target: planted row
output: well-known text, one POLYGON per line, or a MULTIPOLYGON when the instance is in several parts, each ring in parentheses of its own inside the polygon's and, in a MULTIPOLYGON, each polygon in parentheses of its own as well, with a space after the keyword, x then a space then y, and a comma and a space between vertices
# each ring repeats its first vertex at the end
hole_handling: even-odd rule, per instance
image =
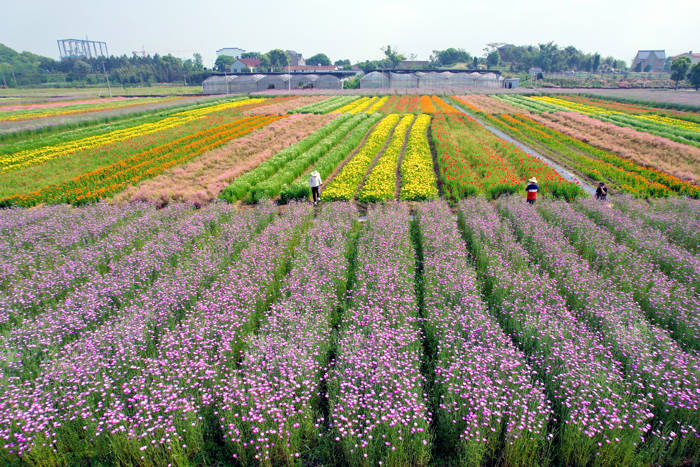
POLYGON ((553 414, 542 383, 537 379, 523 352, 517 348, 492 316, 483 300, 475 272, 451 211, 444 201, 419 204, 417 215, 418 241, 421 246, 425 337, 435 348, 435 379, 432 400, 437 420, 436 443, 445 463, 451 463, 450 453, 454 453, 456 465, 483 465, 487 463, 510 465, 536 465, 542 462, 549 442, 548 423, 553 414))
POLYGON ((220 197, 229 202, 246 199, 251 190, 258 184, 263 182, 273 176, 287 164, 312 148, 326 137, 335 131, 348 120, 353 117, 347 115, 342 115, 297 143, 284 149, 252 170, 235 179, 232 183, 221 192, 220 197))
POLYGON ((346 105, 360 98, 356 96, 332 96, 320 102, 310 104, 294 109, 289 113, 307 113, 324 114, 330 112, 346 105))
POLYGON ((249 201, 256 202, 264 198, 270 199, 279 194, 283 186, 291 183, 298 178, 310 167, 344 141, 347 135, 363 121, 367 116, 363 114, 359 114, 346 121, 330 134, 316 144, 310 149, 289 162, 285 165, 274 175, 252 188, 249 197, 249 201))
POLYGON ((390 465, 426 465, 429 461, 431 436, 429 430, 432 416, 423 389, 424 381, 420 370, 422 350, 414 276, 415 259, 410 239, 410 220, 407 206, 392 203, 385 206, 375 205, 369 208, 367 228, 360 236, 357 249, 356 279, 348 309, 342 314, 336 358, 328 373, 328 387, 331 434, 345 456, 345 465, 375 465, 381 462, 390 465))
POLYGON ((392 114, 383 118, 377 125, 369 136, 360 150, 349 160, 338 174, 323 189, 322 193, 325 198, 332 200, 350 200, 354 198, 365 175, 374 160, 386 144, 393 133, 393 130, 399 121, 400 117, 396 114, 392 114))
POLYGON ((363 202, 370 202, 385 201, 390 199, 394 199, 395 195, 397 181, 396 176, 400 157, 403 150, 407 135, 415 118, 411 113, 402 117, 396 126, 391 140, 368 175, 359 193, 358 199, 363 202))
POLYGON ((363 140, 367 137, 372 127, 382 118, 381 114, 372 114, 363 120, 336 146, 318 159, 312 168, 292 183, 283 185, 280 192, 280 200, 284 203, 294 199, 298 200, 307 199, 311 196, 311 192, 308 181, 311 172, 315 170, 319 172, 322 180, 326 180, 333 172, 336 167, 356 148, 360 145, 363 140))
POLYGON ((625 379, 622 365, 613 355, 613 349, 576 317, 569 308, 564 297, 558 293, 548 274, 536 266, 530 256, 518 242, 507 223, 501 220, 495 209, 484 200, 473 198, 459 202, 460 218, 470 249, 475 257, 480 277, 484 284, 484 292, 502 327, 525 353, 544 385, 556 415, 557 431, 556 447, 560 461, 565 465, 614 464, 627 464, 635 460, 638 445, 649 428, 648 423, 653 416, 647 395, 637 395, 636 384, 625 379))
POLYGON ((427 133, 432 119, 429 115, 422 114, 417 116, 409 134, 400 168, 401 186, 398 199, 405 200, 427 200, 436 198, 438 194, 436 176, 434 171, 432 154, 429 146, 427 133))

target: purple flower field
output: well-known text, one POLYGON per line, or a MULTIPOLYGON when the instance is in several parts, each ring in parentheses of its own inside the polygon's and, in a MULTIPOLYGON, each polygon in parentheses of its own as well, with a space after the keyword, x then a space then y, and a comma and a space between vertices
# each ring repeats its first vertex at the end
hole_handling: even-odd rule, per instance
POLYGON ((462 200, 451 207, 446 201, 374 204, 365 208, 348 203, 237 206, 215 203, 198 210, 177 203, 158 210, 147 204, 119 205, 100 203, 80 208, 61 206, 0 210, 0 463, 4 465, 361 465, 690 465, 700 463, 700 263, 697 228, 700 206, 695 200, 673 199, 649 202, 623 197, 607 204, 586 200, 570 203, 544 200, 533 207, 516 198, 462 200))

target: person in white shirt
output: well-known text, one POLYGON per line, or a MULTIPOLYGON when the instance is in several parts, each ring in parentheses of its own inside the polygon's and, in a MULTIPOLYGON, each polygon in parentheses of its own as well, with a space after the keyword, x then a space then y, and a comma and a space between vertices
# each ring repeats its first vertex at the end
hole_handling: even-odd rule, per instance
POLYGON ((309 184, 311 188, 313 199, 314 205, 316 205, 320 199, 319 189, 322 183, 320 175, 318 171, 314 171, 310 173, 309 184))

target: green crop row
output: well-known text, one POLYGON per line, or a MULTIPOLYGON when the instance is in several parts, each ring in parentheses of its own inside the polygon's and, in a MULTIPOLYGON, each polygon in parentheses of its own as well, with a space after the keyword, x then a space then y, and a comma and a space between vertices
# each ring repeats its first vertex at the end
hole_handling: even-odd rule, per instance
POLYGON ((360 98, 357 96, 334 96, 319 102, 310 104, 298 108, 291 111, 291 113, 305 113, 326 114, 360 98))
POLYGON ((254 187, 263 182, 269 179, 290 162, 309 150, 337 129, 344 123, 353 117, 350 115, 341 115, 326 125, 297 143, 284 149, 252 170, 235 179, 232 183, 221 192, 220 196, 224 201, 233 202, 246 199, 254 187))
POLYGON ((287 184, 282 187, 280 193, 280 201, 284 203, 294 200, 308 199, 311 195, 311 191, 307 181, 310 174, 314 170, 318 171, 323 181, 330 176, 335 168, 358 146, 369 131, 383 116, 380 114, 373 114, 368 116, 339 144, 319 159, 302 177, 290 184, 287 184))
POLYGON ((283 186, 290 184, 321 157, 326 154, 342 141, 352 129, 356 127, 361 121, 365 119, 366 115, 356 115, 346 121, 330 134, 310 149, 289 162, 283 167, 273 176, 252 188, 248 199, 253 202, 257 202, 263 199, 270 199, 279 194, 283 186))

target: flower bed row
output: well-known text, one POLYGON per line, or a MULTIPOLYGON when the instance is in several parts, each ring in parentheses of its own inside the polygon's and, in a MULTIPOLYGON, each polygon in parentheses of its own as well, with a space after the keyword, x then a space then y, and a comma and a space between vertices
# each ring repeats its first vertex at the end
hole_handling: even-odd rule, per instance
POLYGON ((238 372, 229 392, 224 395, 221 413, 222 425, 226 438, 233 446, 236 458, 243 463, 275 463, 292 464, 299 462, 300 456, 319 443, 323 434, 323 414, 318 408, 318 399, 326 395, 321 393, 321 379, 327 371, 334 338, 333 325, 338 319, 336 314, 344 299, 350 272, 348 257, 358 211, 352 204, 326 204, 315 218, 313 224, 297 249, 291 261, 290 270, 280 287, 280 298, 272 305, 255 337, 249 340, 238 372))
POLYGON ((490 459, 498 459, 506 465, 540 465, 549 441, 548 423, 553 414, 542 383, 533 377, 534 371, 523 354, 502 330, 483 300, 474 269, 448 205, 443 201, 419 204, 417 213, 422 256, 426 339, 435 343, 436 349, 434 402, 436 410, 438 436, 448 449, 456 449, 457 465, 483 465, 490 459))
POLYGON ((342 115, 297 143, 284 149, 252 170, 235 179, 232 183, 221 192, 220 197, 226 201, 231 202, 247 199, 252 189, 264 182, 281 170, 290 162, 300 157, 306 152, 311 150, 323 140, 338 131, 342 125, 347 132, 345 123, 353 117, 349 115, 342 115))
POLYGON ((573 170, 584 174, 594 180, 604 180, 620 191, 633 193, 639 196, 668 196, 672 191, 696 197, 700 196, 700 188, 688 182, 683 181, 676 177, 657 170, 642 166, 632 161, 599 149, 584 142, 548 127, 522 114, 494 114, 484 116, 488 121, 501 129, 527 141, 529 139, 541 144, 565 157, 573 170))
POLYGON ((74 179, 58 185, 48 186, 27 194, 12 196, 0 202, 6 204, 14 204, 22 206, 30 206, 40 203, 49 203, 64 202, 79 204, 95 201, 109 196, 121 190, 126 186, 156 175, 175 165, 183 163, 209 150, 222 145, 229 140, 251 132, 282 117, 281 116, 262 116, 244 117, 233 122, 212 128, 139 153, 110 165, 81 175, 74 179))
POLYGON ((544 195, 572 199, 576 198, 581 192, 579 187, 572 183, 565 181, 557 172, 544 162, 525 153, 520 149, 490 133, 472 118, 463 114, 438 114, 433 121, 433 138, 436 149, 439 167, 450 196, 457 198, 483 192, 494 198, 505 193, 516 193, 525 189, 525 180, 536 177, 544 195))
POLYGON ((309 113, 324 114, 345 106, 359 99, 357 96, 332 96, 320 102, 314 103, 296 108, 289 113, 309 113))
POLYGON ((396 126, 391 140, 385 150, 381 155, 372 169, 367 176, 364 184, 359 192, 358 199, 363 202, 369 202, 386 201, 395 197, 397 168, 407 135, 415 118, 411 113, 402 117, 396 126))
POLYGON ((356 279, 348 309, 342 314, 336 358, 328 374, 328 388, 331 435, 342 450, 347 465, 376 465, 380 462, 390 465, 427 465, 430 454, 430 425, 432 416, 423 389, 424 381, 420 370, 422 347, 414 282, 415 257, 410 240, 409 211, 406 205, 391 204, 369 207, 367 229, 361 234, 357 249, 356 279))
POLYGON ((362 97, 356 100, 355 100, 344 106, 334 110, 334 113, 347 113, 354 114, 366 111, 372 105, 379 100, 379 97, 362 97))
POLYGON ((400 167, 401 185, 399 196, 400 200, 428 200, 438 197, 437 184, 432 155, 428 142, 427 132, 432 118, 426 114, 417 115, 415 122, 411 128, 406 145, 402 162, 400 167))
POLYGON ((342 169, 328 185, 324 187, 322 193, 324 198, 332 200, 350 200, 354 198, 358 190, 360 184, 371 164, 392 134, 393 130, 400 118, 398 114, 391 114, 383 118, 368 137, 363 146, 345 165, 342 169))
POLYGON ((548 225, 541 216, 519 200, 510 199, 499 203, 499 209, 508 219, 534 260, 547 270, 561 293, 580 321, 585 323, 609 345, 615 358, 623 364, 626 379, 630 382, 632 393, 643 399, 648 397, 653 403, 654 420, 650 420, 648 453, 653 459, 652 463, 675 463, 684 456, 690 455, 697 443, 697 429, 700 419, 694 398, 700 391, 700 378, 697 370, 700 364, 697 355, 684 352, 667 332, 648 323, 639 305, 612 280, 604 278, 590 268, 586 261, 581 258, 560 229, 548 225))
POLYGON ((318 171, 322 180, 326 180, 333 172, 336 167, 359 145, 373 126, 382 118, 381 114, 377 113, 369 116, 363 120, 336 146, 318 159, 312 167, 310 168, 294 182, 282 186, 280 193, 280 202, 285 203, 291 200, 296 200, 309 199, 311 196, 311 192, 308 182, 311 172, 318 171))
POLYGON ((63 157, 76 151, 105 145, 119 141, 142 136, 185 124, 214 112, 229 110, 245 105, 254 104, 265 101, 265 99, 247 99, 230 102, 225 102, 176 113, 155 122, 147 123, 89 137, 68 141, 54 145, 0 155, 0 173, 41 163, 59 157, 63 157))
POLYGON ((649 428, 647 424, 653 416, 648 398, 636 391, 637 384, 626 380, 621 363, 613 357, 613 349, 601 340, 600 336, 586 327, 567 306, 565 298, 558 293, 550 277, 535 265, 530 256, 517 241, 506 222, 500 219, 494 208, 483 200, 474 198, 459 202, 460 218, 471 250, 474 254, 487 297, 503 328, 526 354, 544 385, 556 415, 558 457, 564 465, 623 464, 634 462, 638 445, 649 428))

